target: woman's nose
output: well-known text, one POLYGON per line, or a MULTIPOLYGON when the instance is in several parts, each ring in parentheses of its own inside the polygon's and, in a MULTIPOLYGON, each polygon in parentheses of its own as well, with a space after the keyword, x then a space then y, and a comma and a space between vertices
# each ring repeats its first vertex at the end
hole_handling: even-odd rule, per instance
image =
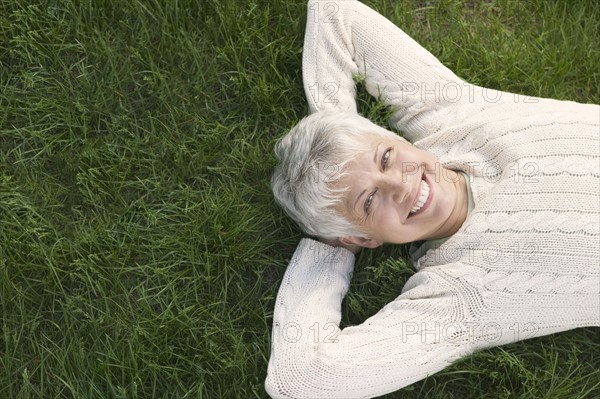
POLYGON ((400 203, 404 201, 409 193, 408 185, 407 182, 403 181, 402 177, 396 176, 390 176, 385 178, 384 187, 389 194, 392 200, 397 203, 400 203))

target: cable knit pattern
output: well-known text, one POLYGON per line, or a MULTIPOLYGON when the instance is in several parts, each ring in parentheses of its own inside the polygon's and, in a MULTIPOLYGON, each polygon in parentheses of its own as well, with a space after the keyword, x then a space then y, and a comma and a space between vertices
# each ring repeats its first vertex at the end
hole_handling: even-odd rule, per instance
POLYGON ((415 265, 417 272, 406 283, 400 296, 362 324, 339 330, 341 303, 349 285, 354 259, 350 252, 307 239, 301 241, 287 269, 275 305, 271 352, 266 383, 267 392, 274 398, 357 398, 378 396, 404 387, 444 368, 456 360, 476 350, 585 326, 600 326, 600 106, 524 96, 478 87, 463 81, 387 19, 357 1, 309 1, 302 74, 311 112, 329 109, 356 111, 353 74, 363 75, 368 92, 384 99, 394 112, 390 123, 418 146, 434 153, 445 167, 466 172, 470 177, 475 208, 458 231, 436 250, 429 250, 415 265))

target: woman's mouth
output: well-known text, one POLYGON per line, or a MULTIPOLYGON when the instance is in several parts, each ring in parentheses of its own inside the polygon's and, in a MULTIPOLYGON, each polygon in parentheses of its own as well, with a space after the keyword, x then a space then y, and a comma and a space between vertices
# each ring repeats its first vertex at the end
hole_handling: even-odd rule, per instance
POLYGON ((409 214, 408 217, 414 216, 424 211, 429 205, 431 201, 432 197, 432 191, 427 179, 424 174, 421 181, 420 193, 409 214))

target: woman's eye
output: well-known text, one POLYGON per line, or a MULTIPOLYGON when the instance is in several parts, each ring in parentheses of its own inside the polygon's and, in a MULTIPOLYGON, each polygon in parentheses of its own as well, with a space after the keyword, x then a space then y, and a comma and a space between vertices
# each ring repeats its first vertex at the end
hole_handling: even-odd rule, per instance
POLYGON ((381 160, 382 165, 382 169, 385 169, 385 167, 389 159, 391 151, 391 147, 390 149, 386 150, 382 157, 382 162, 381 160))
POLYGON ((368 214, 369 209, 372 203, 374 194, 370 194, 367 198, 364 205, 364 212, 368 214))

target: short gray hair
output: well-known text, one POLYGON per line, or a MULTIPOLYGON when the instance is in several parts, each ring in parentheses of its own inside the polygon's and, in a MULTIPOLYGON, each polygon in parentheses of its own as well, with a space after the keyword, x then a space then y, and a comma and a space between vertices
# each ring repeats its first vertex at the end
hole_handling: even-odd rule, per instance
POLYGON ((306 234, 327 239, 334 239, 347 236, 367 237, 365 233, 339 213, 335 208, 342 200, 348 189, 336 187, 332 184, 345 175, 344 171, 346 164, 360 154, 370 150, 364 146, 364 135, 371 134, 377 136, 392 137, 403 140, 403 138, 373 123, 367 119, 355 113, 332 111, 322 111, 304 118, 285 136, 279 140, 275 146, 275 154, 279 162, 275 169, 271 179, 271 185, 276 201, 306 234))

